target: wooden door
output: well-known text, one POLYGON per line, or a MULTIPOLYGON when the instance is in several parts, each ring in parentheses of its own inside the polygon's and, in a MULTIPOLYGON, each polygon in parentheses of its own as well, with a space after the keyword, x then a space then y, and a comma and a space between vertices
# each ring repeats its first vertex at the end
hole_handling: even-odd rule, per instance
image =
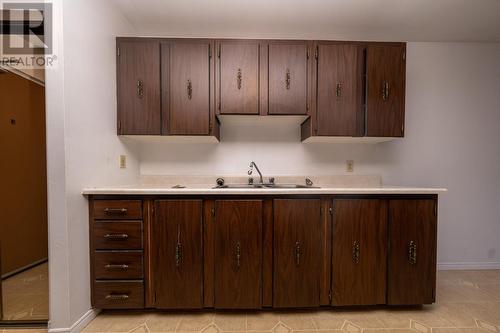
POLYGON ((367 46, 367 94, 366 135, 380 137, 402 137, 404 133, 405 84, 405 46, 397 46, 377 45, 377 46, 367 46))
POLYGON ((260 308, 262 304, 262 200, 216 200, 215 205, 215 299, 215 308, 260 308))
POLYGON ((253 41, 219 41, 216 46, 218 53, 217 70, 217 88, 218 108, 220 114, 259 114, 259 73, 260 47, 259 42, 253 41))
POLYGON ((308 46, 306 42, 277 42, 268 44, 268 99, 269 107, 268 114, 273 115, 287 114, 290 115, 306 115, 308 112, 308 50, 308 46))
POLYGON ((321 268, 321 218, 320 213, 321 205, 320 200, 312 199, 275 199, 274 204, 274 268, 273 307, 319 307, 320 297, 319 283, 321 268))
POLYGON ((118 135, 159 135, 161 131, 160 76, 160 43, 152 41, 118 41, 117 72, 117 95, 118 117, 118 135))
POLYGON ((437 233, 436 200, 390 200, 389 205, 389 241, 390 245, 388 265, 388 304, 429 304, 435 302, 436 274, 436 245, 437 233))
POLYGON ((387 202, 375 199, 340 199, 334 201, 333 243, 332 264, 332 305, 363 305, 386 304, 387 219, 387 202))
POLYGON ((213 88, 211 82, 211 56, 212 42, 207 40, 177 41, 162 43, 162 87, 163 121, 163 135, 208 135, 210 130, 211 92, 213 88))
POLYGON ((162 309, 173 308, 201 308, 203 304, 203 286, 202 219, 202 200, 156 200, 154 204, 153 246, 155 250, 154 281, 156 296, 156 308, 162 309))
POLYGON ((362 103, 363 79, 363 51, 358 45, 352 44, 319 44, 317 47, 318 56, 317 63, 317 135, 324 136, 359 136, 363 134, 361 126, 364 120, 364 111, 362 103))

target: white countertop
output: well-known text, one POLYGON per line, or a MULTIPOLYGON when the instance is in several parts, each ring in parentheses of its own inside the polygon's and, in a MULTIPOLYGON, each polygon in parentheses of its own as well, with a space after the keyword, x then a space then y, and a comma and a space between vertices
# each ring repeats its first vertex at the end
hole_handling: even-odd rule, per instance
POLYGON ((305 194, 316 195, 339 194, 439 194, 448 191, 444 188, 434 188, 400 187, 384 186, 376 187, 332 187, 310 188, 256 188, 246 189, 248 188, 215 189, 208 187, 198 187, 174 188, 163 186, 141 185, 135 186, 121 186, 99 187, 89 187, 82 190, 82 195, 256 195, 254 194, 263 195, 305 194))

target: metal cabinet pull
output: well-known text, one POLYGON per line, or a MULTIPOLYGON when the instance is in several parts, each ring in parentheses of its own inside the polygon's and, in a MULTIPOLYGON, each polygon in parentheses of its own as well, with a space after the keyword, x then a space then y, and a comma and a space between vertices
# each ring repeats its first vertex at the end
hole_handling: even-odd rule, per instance
POLYGON ((144 94, 144 84, 142 80, 137 80, 137 96, 142 99, 144 94))
POLYGON ((180 227, 178 224, 177 242, 175 250, 175 263, 176 267, 179 267, 182 262, 182 244, 180 238, 180 227))
POLYGON ((382 97, 385 102, 388 99, 389 95, 389 83, 387 81, 383 81, 382 88, 382 97))
POLYGON ((105 208, 104 211, 105 214, 125 214, 127 213, 127 209, 125 208, 105 208))
POLYGON ((105 239, 114 240, 124 240, 128 239, 129 236, 130 235, 122 233, 124 234, 105 234, 104 237, 105 239))
POLYGON ((192 83, 190 79, 188 79, 187 84, 187 95, 189 100, 193 99, 192 98, 192 91, 193 93, 192 83))
POLYGON ((295 249, 295 263, 298 267, 300 264, 300 256, 301 254, 300 243, 298 240, 295 244, 294 251, 295 249))
POLYGON ((339 98, 342 96, 342 85, 341 83, 337 83, 336 88, 336 97, 339 98))
POLYGON ((124 294, 108 294, 105 298, 109 300, 126 300, 130 297, 128 295, 124 294))
POLYGON ((412 241, 411 240, 408 244, 408 257, 409 263, 413 265, 417 263, 417 245, 412 241))
POLYGON ((105 269, 112 270, 116 270, 114 269, 121 270, 127 270, 129 267, 129 265, 125 264, 107 264, 106 266, 105 264, 105 269))
POLYGON ((240 242, 237 242, 235 250, 235 255, 237 269, 238 268, 240 267, 241 253, 241 246, 240 242))
POLYGON ((291 77, 290 71, 287 67, 286 71, 285 80, 285 85, 287 90, 289 90, 290 89, 291 77))
POLYGON ((238 68, 237 75, 237 89, 240 90, 242 86, 242 73, 241 68, 238 68))
POLYGON ((359 263, 360 253, 360 246, 359 241, 355 240, 353 244, 352 255, 352 259, 354 264, 358 264, 359 263))

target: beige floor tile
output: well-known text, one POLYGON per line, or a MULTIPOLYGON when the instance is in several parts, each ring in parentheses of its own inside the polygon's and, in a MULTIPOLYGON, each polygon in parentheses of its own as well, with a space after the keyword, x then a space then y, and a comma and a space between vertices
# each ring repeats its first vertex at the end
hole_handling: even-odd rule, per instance
POLYGON ((151 332, 171 332, 175 331, 179 324, 182 318, 182 316, 176 313, 169 313, 162 312, 158 313, 154 313, 147 315, 145 323, 151 332))
POLYGON ((478 285, 480 290, 489 294, 494 300, 495 301, 500 301, 500 283, 494 284, 483 284, 479 283, 478 285))
POLYGON ((438 271, 437 278, 438 284, 489 284, 491 283, 496 284, 500 283, 500 270, 491 270, 469 271, 462 271, 451 270, 447 271, 438 271))
POLYGON ((399 328, 391 329, 382 328, 378 328, 376 329, 365 329, 364 328, 363 333, 416 333, 416 331, 412 329, 408 328, 402 328, 404 329, 399 328))
POLYGON ((432 333, 486 333, 489 331, 476 327, 474 328, 433 328, 432 333))
POLYGON ((342 315, 337 312, 333 310, 322 310, 315 313, 311 315, 311 316, 316 328, 320 330, 336 330, 341 329, 345 319, 342 315))
MULTIPOLYGON (((7 329, 4 329, 3 332, 6 333, 46 333, 49 331, 46 329, 41 329, 37 328, 29 329, 11 328, 7 329)), ((0 332, 2 332, 1 329, 0 332)))
POLYGON ((146 323, 147 313, 135 312, 130 313, 124 312, 120 312, 118 313, 105 313, 99 316, 91 322, 88 326, 84 328, 83 333, 99 332, 127 332, 132 330, 146 323))
POLYGON ((213 319, 214 324, 222 331, 246 331, 246 314, 238 313, 216 313, 213 319))
POLYGON ((453 302, 479 302, 496 301, 494 296, 479 288, 479 286, 475 284, 468 285, 460 284, 449 284, 445 285, 438 285, 437 290, 436 303, 453 302))
POLYGON ((285 325, 294 331, 299 330, 307 330, 316 329, 315 325, 312 318, 312 313, 308 312, 291 312, 287 313, 280 313, 280 321, 285 325))
POLYGON ((270 331, 279 323, 280 319, 280 315, 276 313, 272 312, 262 312, 258 313, 247 313, 247 331, 270 331))
POLYGON ((192 314, 183 314, 176 331, 179 332, 186 332, 199 331, 211 324, 214 317, 214 313, 194 313, 192 314))

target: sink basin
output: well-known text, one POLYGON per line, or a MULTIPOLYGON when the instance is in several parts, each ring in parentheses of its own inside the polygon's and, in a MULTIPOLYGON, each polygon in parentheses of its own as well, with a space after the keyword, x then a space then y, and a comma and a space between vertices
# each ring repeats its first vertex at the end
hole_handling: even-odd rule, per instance
POLYGON ((278 189, 283 188, 283 189, 292 188, 298 188, 302 189, 311 188, 319 188, 319 187, 303 185, 299 184, 271 184, 267 183, 269 184, 227 184, 219 186, 214 187, 214 189, 260 189, 265 188, 270 189, 274 188, 278 189))
POLYGON ((310 186, 299 184, 265 184, 264 186, 268 188, 305 188, 320 188, 315 186, 310 186))
POLYGON ((264 185, 260 184, 226 184, 224 185, 212 187, 215 189, 255 189, 264 188, 264 185))

